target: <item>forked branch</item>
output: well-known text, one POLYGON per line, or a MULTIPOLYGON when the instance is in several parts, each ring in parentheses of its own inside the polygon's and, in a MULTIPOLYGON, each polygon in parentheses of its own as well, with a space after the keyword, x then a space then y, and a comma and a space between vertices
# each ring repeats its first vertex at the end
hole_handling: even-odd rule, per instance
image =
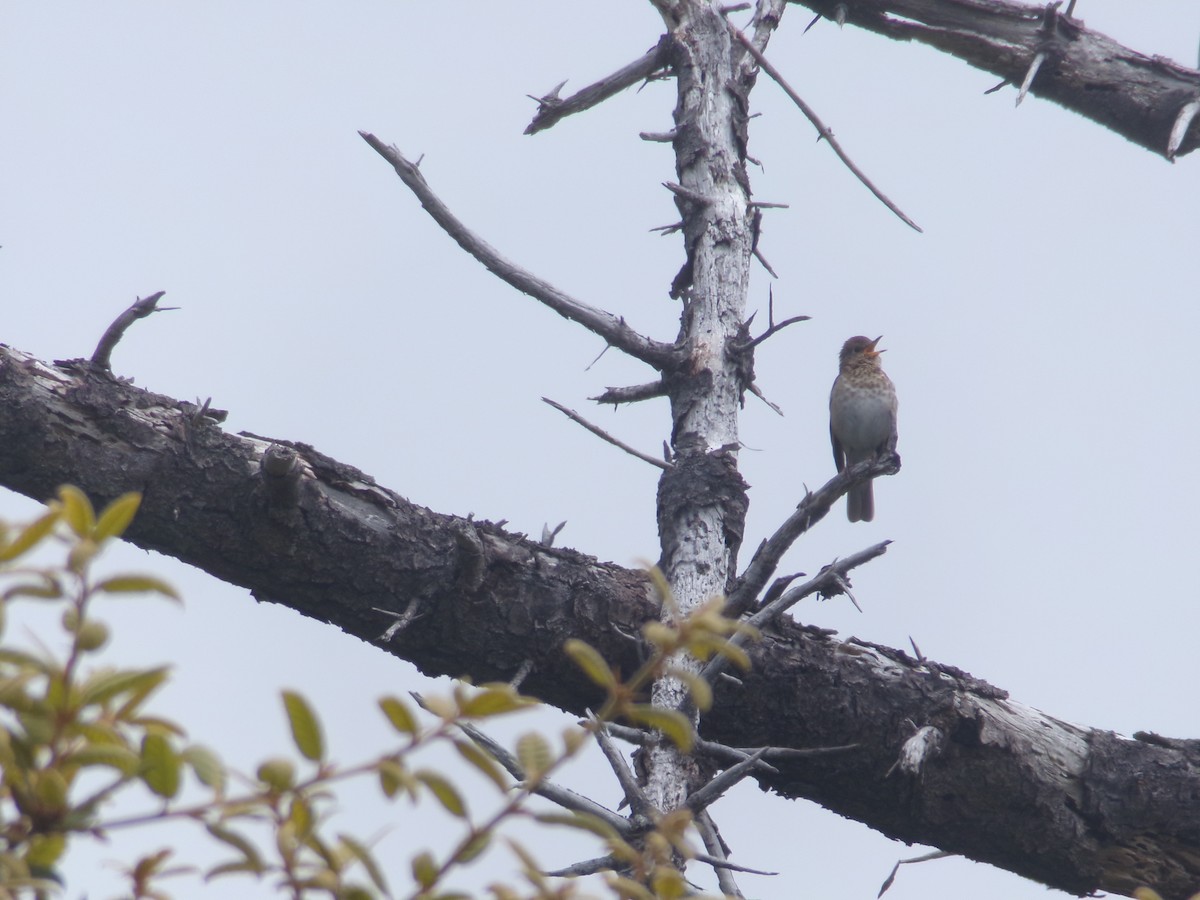
POLYGON ((745 610, 773 575, 782 557, 798 537, 823 518, 828 513, 834 502, 852 488, 880 475, 892 475, 899 471, 899 456, 891 454, 857 463, 842 471, 815 492, 808 493, 789 517, 772 536, 760 544, 746 569, 728 596, 727 608, 734 611, 745 610))

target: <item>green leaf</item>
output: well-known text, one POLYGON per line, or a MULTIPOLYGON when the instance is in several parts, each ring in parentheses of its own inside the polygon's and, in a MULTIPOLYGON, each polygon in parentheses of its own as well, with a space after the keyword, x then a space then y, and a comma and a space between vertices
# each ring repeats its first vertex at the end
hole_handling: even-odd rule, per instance
POLYGON ((61 507, 52 506, 48 511, 22 530, 13 541, 4 543, 0 548, 0 562, 8 562, 16 559, 40 543, 46 536, 50 534, 61 517, 62 512, 61 507))
POLYGON ((276 757, 266 760, 257 767, 256 774, 258 779, 276 792, 282 792, 291 788, 295 781, 295 767, 290 760, 276 757))
POLYGON ((42 579, 40 583, 34 583, 24 582, 7 589, 0 597, 5 601, 22 597, 56 600, 63 596, 62 584, 54 573, 36 573, 42 579))
POLYGON ((74 534, 80 538, 91 538, 96 522, 93 506, 85 494, 78 488, 72 485, 64 485, 59 488, 58 496, 62 506, 63 517, 74 534))
POLYGON ((466 864, 476 859, 487 849, 491 842, 492 831, 480 831, 474 833, 465 844, 455 855, 455 861, 459 864, 466 864))
POLYGON ((416 782, 403 765, 393 759, 386 759, 379 762, 377 767, 382 791, 388 799, 392 799, 402 788, 412 794, 416 782))
POLYGON ((478 718, 493 716, 525 709, 536 702, 521 696, 510 684, 488 685, 459 705, 463 716, 478 718))
POLYGON ((511 783, 501 768, 487 753, 474 743, 468 740, 459 739, 454 741, 454 745, 459 754, 477 770, 494 783, 501 792, 507 792, 511 783))
POLYGON ((617 683, 616 677, 601 654, 594 648, 582 640, 570 639, 564 643, 564 650, 583 671, 585 675, 597 685, 610 691, 616 687, 617 683))
POLYGON ((712 707, 713 695, 711 685, 697 673, 675 667, 667 667, 666 674, 677 679, 686 685, 698 710, 705 713, 712 707))
POLYGON ((660 866, 654 872, 651 878, 651 886, 653 887, 655 900, 678 900, 689 893, 688 885, 679 871, 667 866, 660 866))
POLYGON ((378 701, 380 707, 393 727, 399 732, 409 735, 416 735, 418 731, 418 725, 417 721, 404 702, 393 696, 385 696, 378 701))
POLYGON ((67 805, 67 796, 69 785, 62 772, 56 769, 47 769, 29 774, 37 779, 34 782, 34 790, 43 814, 63 812, 67 805))
POLYGON ((451 782, 439 773, 428 769, 424 769, 413 773, 415 777, 430 790, 445 809, 454 816, 461 818, 466 818, 466 806, 460 794, 451 782))
MULTIPOLYGON (((219 824, 212 823, 206 826, 207 830, 213 837, 238 851, 244 859, 237 864, 248 867, 237 871, 249 871, 257 873, 261 873, 266 870, 262 858, 254 844, 247 838, 219 824)), ((215 872, 210 870, 206 878, 212 878, 215 872)), ((228 863, 221 867, 233 865, 228 863)))
POLYGON ((129 492, 119 497, 107 506, 101 514, 95 528, 94 536, 97 541, 102 541, 108 538, 121 536, 133 519, 139 507, 142 495, 136 492, 129 492))
POLYGON ((297 795, 292 798, 287 818, 291 825, 297 838, 302 841, 307 840, 311 834, 314 826, 315 820, 313 812, 306 799, 302 796, 297 795))
POLYGON ((658 730, 668 737, 684 753, 690 752, 694 739, 694 733, 690 719, 678 711, 662 709, 645 704, 633 704, 625 711, 630 721, 658 730))
POLYGON ((734 664, 744 671, 749 671, 751 667, 751 661, 747 653, 743 650, 741 646, 732 644, 728 642, 723 642, 715 648, 715 652, 728 659, 734 664))
POLYGON ((425 851, 418 854, 412 859, 411 866, 414 879, 425 889, 431 888, 438 878, 438 868, 429 852, 425 851))
POLYGON ((127 747, 110 744, 93 744, 84 746, 64 759, 64 764, 81 768, 95 766, 104 766, 118 770, 123 775, 131 777, 137 773, 141 764, 141 759, 137 753, 127 747))
POLYGON ((550 745, 542 735, 536 732, 528 732, 518 739, 516 750, 518 759, 528 779, 535 779, 541 776, 553 764, 554 758, 550 745))
POLYGON ((139 575, 118 575, 103 580, 95 585, 95 590, 111 594, 120 593, 130 593, 153 592, 177 601, 182 599, 178 592, 168 583, 160 579, 149 576, 139 575))
POLYGON ((29 847, 25 855, 25 862, 33 870, 40 870, 50 869, 61 857, 66 848, 66 837, 63 833, 32 834, 29 839, 29 847))
POLYGON ((245 861, 237 861, 217 865, 207 871, 204 877, 207 882, 223 876, 237 874, 248 874, 261 875, 265 872, 265 868, 245 861))
POLYGON ((143 670, 134 670, 100 671, 88 678, 81 687, 81 697, 83 705, 101 704, 123 694, 129 693, 144 697, 157 688, 167 679, 169 672, 166 666, 143 670))
POLYGON ((177 794, 180 786, 180 759, 164 736, 154 733, 148 733, 144 738, 142 744, 140 777, 151 791, 166 799, 171 799, 177 794))
POLYGON ((363 866, 375 887, 385 895, 389 893, 383 873, 374 857, 366 846, 349 835, 339 834, 338 839, 343 849, 363 866))
POLYGON ((201 783, 219 793, 223 793, 226 781, 225 769, 218 756, 210 749, 202 745, 191 745, 182 752, 181 758, 192 770, 201 783))
POLYGON ((297 692, 285 690, 283 694, 284 703, 295 744, 300 753, 311 761, 320 762, 324 755, 324 744, 320 725, 313 711, 305 699, 297 692))

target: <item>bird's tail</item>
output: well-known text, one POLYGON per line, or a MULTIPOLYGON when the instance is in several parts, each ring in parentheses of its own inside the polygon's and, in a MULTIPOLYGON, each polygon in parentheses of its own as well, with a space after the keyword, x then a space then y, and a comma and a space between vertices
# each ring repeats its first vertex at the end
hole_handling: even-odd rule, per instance
POLYGON ((873 482, 869 481, 864 484, 853 489, 847 494, 847 514, 850 522, 864 521, 869 522, 873 520, 874 514, 873 491, 873 482))

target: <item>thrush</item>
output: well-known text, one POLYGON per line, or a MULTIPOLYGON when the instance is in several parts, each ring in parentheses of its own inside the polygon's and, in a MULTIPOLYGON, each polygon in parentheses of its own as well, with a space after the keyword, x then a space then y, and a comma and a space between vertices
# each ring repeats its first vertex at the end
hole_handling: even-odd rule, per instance
MULTIPOLYGON (((830 398, 830 432, 835 463, 839 472, 856 463, 895 450, 897 439, 897 399, 893 383, 883 371, 876 346, 881 338, 872 339, 856 335, 845 342, 841 350, 839 373, 833 385, 830 398)), ((851 522, 874 520, 873 483, 868 481, 847 493, 847 514, 851 522)))

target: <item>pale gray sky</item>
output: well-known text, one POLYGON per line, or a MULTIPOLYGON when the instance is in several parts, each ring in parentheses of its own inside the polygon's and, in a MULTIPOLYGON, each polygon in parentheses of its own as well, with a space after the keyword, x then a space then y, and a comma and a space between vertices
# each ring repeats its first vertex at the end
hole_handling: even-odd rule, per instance
MULTIPOLYGON (((525 532, 568 519, 559 542, 625 565, 657 557, 653 469, 594 439, 539 401, 543 394, 582 411, 637 447, 656 453, 670 426, 663 402, 618 411, 590 409, 586 397, 649 374, 611 351, 588 371, 599 341, 496 281, 439 231, 355 130, 370 130, 415 157, 432 186, 470 226, 527 268, 663 340, 676 335, 678 307, 665 294, 682 257, 679 237, 648 232, 674 220, 671 149, 636 136, 670 127, 674 85, 656 83, 534 137, 522 136, 538 94, 569 77, 568 92, 640 56, 662 31, 646 0, 601 4, 527 1, 453 5, 393 3, 8 4, 0 31, 0 341, 49 359, 87 355, 110 320, 136 296, 163 289, 176 311, 136 324, 114 353, 114 370, 153 390, 229 409, 228 428, 309 442, 436 511, 504 519, 525 532)), ((963 668, 1056 717, 1128 734, 1141 728, 1179 737, 1200 735, 1200 707, 1187 691, 1199 622, 1193 562, 1198 487, 1190 455, 1200 438, 1191 387, 1200 317, 1195 294, 1197 163, 1187 156, 1174 166, 1075 115, 1032 97, 1015 110, 1013 88, 983 96, 997 79, 930 50, 823 23, 802 37, 809 13, 792 7, 768 53, 878 184, 926 229, 920 236, 900 224, 857 183, 765 77, 755 92, 750 151, 765 167, 751 172, 756 198, 792 204, 768 213, 761 248, 776 269, 776 315, 811 314, 758 351, 759 384, 787 418, 750 399, 742 424, 744 473, 752 488, 746 547, 772 531, 804 493, 833 475, 825 409, 841 340, 854 333, 881 334, 900 397, 900 476, 876 483, 877 521, 852 527, 839 512, 791 551, 784 567, 808 570, 886 537, 894 547, 853 579, 863 615, 842 601, 798 607, 797 618, 901 648, 913 637, 928 657, 963 668)), ((165 559, 126 549, 111 564, 161 573, 186 593, 185 611, 150 601, 125 602, 110 614, 125 661, 177 663, 177 680, 163 699, 198 738, 244 769, 286 742, 277 689, 300 688, 321 712, 339 758, 349 762, 385 745, 378 694, 437 689, 392 656, 165 559)), ((917 852, 808 804, 781 801, 744 786, 714 811, 738 863, 782 871, 777 879, 742 878, 749 896, 873 897, 895 859, 917 852)), ((1077 10, 1088 24, 1141 51, 1195 64, 1200 8, 1183 0, 1143 4, 1084 0, 1077 10)), ((1042 898, 1045 889, 989 867, 951 859, 905 869, 888 897, 1042 898)), ((430 825, 373 802, 373 785, 345 797, 343 827, 365 836, 392 824, 379 846, 398 894, 407 884, 407 856, 438 839, 430 825)), ((115 893, 107 858, 129 858, 120 844, 73 856, 69 897, 115 893)), ((181 881, 176 897, 271 896, 242 880, 210 889, 181 881)), ((574 783, 613 804, 618 792, 597 764, 577 766, 574 783)), ((463 884, 479 886, 511 872, 502 856, 472 870, 463 884)), ((3 493, 0 516, 30 516, 34 504, 3 493)), ((564 865, 591 849, 546 847, 546 865, 564 865)), ((757 273, 751 302, 765 314, 767 277, 757 273)), ((185 836, 183 858, 212 859, 185 836)))

